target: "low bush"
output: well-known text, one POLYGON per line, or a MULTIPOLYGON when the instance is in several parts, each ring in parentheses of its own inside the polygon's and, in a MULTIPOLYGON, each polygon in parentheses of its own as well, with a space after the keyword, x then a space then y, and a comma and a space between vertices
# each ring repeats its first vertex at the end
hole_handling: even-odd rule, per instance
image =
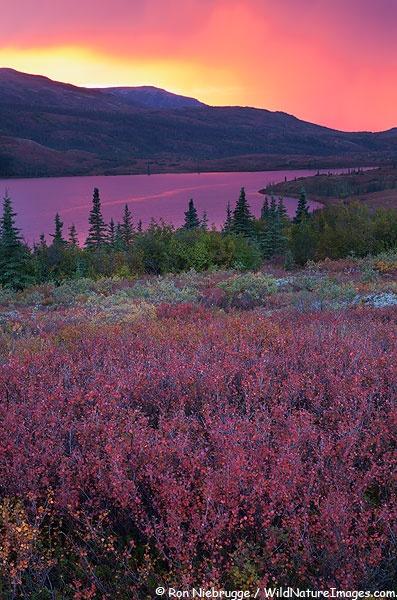
POLYGON ((52 293, 54 304, 70 305, 76 302, 76 299, 85 295, 89 295, 95 291, 95 284, 94 280, 87 278, 78 278, 80 279, 69 280, 54 288, 52 293))
POLYGON ((305 314, 283 313, 267 318, 258 311, 225 313, 183 303, 158 304, 156 319, 139 319, 127 324, 106 325, 84 321, 74 308, 46 314, 46 318, 37 322, 42 349, 10 354, 0 370, 0 550, 2 598, 113 598, 121 600, 154 597, 157 585, 184 589, 201 586, 231 589, 250 584, 349 589, 393 589, 395 585, 395 530, 397 511, 395 500, 396 442, 397 322, 395 309, 362 309, 305 314))
POLYGON ((383 273, 397 273, 397 250, 390 250, 379 254, 373 259, 373 266, 378 272, 383 273))
POLYGON ((272 276, 259 273, 247 273, 245 274, 237 274, 219 283, 218 287, 225 292, 228 304, 235 307, 248 308, 261 305, 267 296, 276 292, 278 288, 277 282, 272 276))
POLYGON ((126 292, 130 298, 146 300, 154 304, 168 303, 172 304, 177 303, 192 302, 198 299, 198 292, 195 287, 187 285, 181 288, 177 286, 172 278, 157 278, 143 283, 139 282, 132 287, 127 289, 126 292))
POLYGON ((0 305, 8 305, 14 302, 16 298, 16 294, 13 290, 9 288, 5 288, 0 286, 0 305))

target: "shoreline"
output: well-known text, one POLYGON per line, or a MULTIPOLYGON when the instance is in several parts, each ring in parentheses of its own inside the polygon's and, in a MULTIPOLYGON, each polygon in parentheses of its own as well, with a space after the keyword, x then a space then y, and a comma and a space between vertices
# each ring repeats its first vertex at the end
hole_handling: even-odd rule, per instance
MULTIPOLYGON (((112 173, 106 172, 71 174, 49 175, 27 175, 17 176, 19 175, 0 176, 0 182, 28 180, 68 179, 79 178, 112 177, 145 176, 150 177, 154 176, 175 175, 200 175, 238 173, 263 173, 287 171, 326 171, 347 170, 355 168, 353 167, 344 165, 334 166, 324 166, 320 167, 314 166, 294 166, 288 165, 282 167, 249 169, 247 168, 223 169, 203 169, 198 171, 194 170, 170 170, 147 173, 144 170, 135 172, 124 172, 112 173)), ((374 169, 378 168, 378 165, 369 167, 359 167, 365 170, 374 169)), ((262 194, 268 193, 265 187, 257 191, 262 194)))

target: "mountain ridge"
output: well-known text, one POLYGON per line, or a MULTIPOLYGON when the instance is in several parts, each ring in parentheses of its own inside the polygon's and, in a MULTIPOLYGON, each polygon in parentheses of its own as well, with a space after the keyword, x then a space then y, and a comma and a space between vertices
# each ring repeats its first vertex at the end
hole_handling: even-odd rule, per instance
POLYGON ((214 165, 223 170, 222 164, 234 164, 233 170, 257 165, 255 170, 265 170, 274 163, 279 167, 309 164, 321 166, 336 166, 349 160, 354 165, 397 159, 397 128, 383 132, 343 132, 305 121, 283 112, 249 107, 212 107, 192 98, 177 95, 153 86, 98 88, 86 88, 55 81, 41 75, 30 75, 6 68, 0 70, 0 177, 145 172, 150 161, 154 171, 213 170, 214 165), (34 153, 29 145, 28 139, 36 144, 34 153))
POLYGON ((126 102, 131 102, 135 105, 140 105, 147 108, 172 109, 189 108, 209 106, 194 98, 170 92, 164 89, 153 86, 115 86, 117 87, 93 88, 105 94, 111 94, 126 102))

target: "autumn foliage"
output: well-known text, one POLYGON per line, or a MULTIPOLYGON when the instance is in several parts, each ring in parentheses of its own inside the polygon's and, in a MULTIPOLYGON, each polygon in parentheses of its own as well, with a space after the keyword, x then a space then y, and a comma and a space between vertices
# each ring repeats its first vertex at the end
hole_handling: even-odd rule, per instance
POLYGON ((234 589, 259 584, 330 586, 351 589, 391 589, 395 581, 396 471, 397 312, 393 309, 361 309, 303 314, 295 313, 264 316, 259 311, 225 313, 186 303, 176 306, 158 305, 156 318, 127 324, 85 328, 70 325, 54 333, 42 333, 42 348, 10 355, 0 372, 0 559, 3 597, 33 597, 35 591, 57 589, 66 598, 151 598, 155 586, 205 584, 234 589))

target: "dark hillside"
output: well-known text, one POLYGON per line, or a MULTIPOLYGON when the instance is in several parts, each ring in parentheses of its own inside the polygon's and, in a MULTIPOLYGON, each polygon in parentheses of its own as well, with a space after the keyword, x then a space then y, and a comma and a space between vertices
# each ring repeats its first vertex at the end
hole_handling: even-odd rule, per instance
POLYGON ((285 113, 244 107, 209 107, 196 101, 151 88, 147 102, 158 103, 156 108, 142 107, 142 90, 124 88, 111 91, 87 89, 52 81, 45 77, 22 74, 10 69, 0 69, 0 168, 3 175, 23 176, 30 172, 36 175, 123 172, 143 172, 146 168, 146 160, 158 163, 158 170, 196 170, 200 161, 202 169, 212 170, 211 161, 217 162, 217 168, 227 169, 226 164, 235 158, 236 169, 247 162, 247 158, 262 156, 258 169, 268 168, 270 158, 276 156, 279 166, 300 166, 304 156, 304 166, 311 162, 329 160, 330 165, 345 164, 347 159, 355 164, 374 164, 389 158, 397 158, 397 136, 393 131, 377 134, 365 133, 345 133, 303 121, 285 113), (38 154, 46 153, 45 166, 41 165, 39 160, 32 161, 31 152, 25 152, 26 140, 39 144, 38 154), (172 109, 160 104, 167 100, 172 109))

